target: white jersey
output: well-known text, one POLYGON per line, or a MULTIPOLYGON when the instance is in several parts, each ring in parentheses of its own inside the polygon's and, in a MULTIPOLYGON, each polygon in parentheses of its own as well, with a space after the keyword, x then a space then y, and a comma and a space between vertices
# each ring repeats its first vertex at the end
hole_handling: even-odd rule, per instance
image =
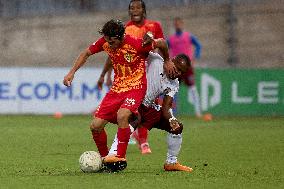
POLYGON ((147 89, 146 94, 142 103, 144 105, 148 107, 153 104, 154 104, 155 99, 161 95, 166 95, 172 97, 178 92, 179 88, 179 83, 178 79, 174 79, 174 80, 168 78, 164 72, 163 66, 164 62, 163 58, 157 53, 150 52, 147 61, 148 65, 146 69, 147 83, 147 89))

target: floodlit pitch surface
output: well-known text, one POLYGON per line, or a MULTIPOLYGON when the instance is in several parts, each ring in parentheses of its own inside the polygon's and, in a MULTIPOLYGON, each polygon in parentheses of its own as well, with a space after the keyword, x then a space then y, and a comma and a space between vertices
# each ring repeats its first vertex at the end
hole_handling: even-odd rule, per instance
MULTIPOLYGON (((79 170, 78 159, 81 153, 88 150, 96 150, 89 131, 90 116, 65 116, 60 119, 56 119, 51 116, 0 116, 0 188, 102 188, 106 189, 127 188, 143 189, 148 188, 256 188, 284 188, 283 178, 284 170, 284 118, 252 118, 236 117, 216 118, 212 121, 208 122, 190 117, 182 117, 185 127, 183 137, 183 144, 179 160, 182 163, 193 167, 194 173, 176 172, 164 172, 163 167, 166 151, 165 133, 154 129, 150 134, 150 142, 153 154, 141 156, 135 145, 130 145, 127 152, 128 168, 122 172, 115 174, 102 173, 86 174, 79 170)), ((110 124, 107 128, 110 143, 116 130, 116 126, 110 124)))

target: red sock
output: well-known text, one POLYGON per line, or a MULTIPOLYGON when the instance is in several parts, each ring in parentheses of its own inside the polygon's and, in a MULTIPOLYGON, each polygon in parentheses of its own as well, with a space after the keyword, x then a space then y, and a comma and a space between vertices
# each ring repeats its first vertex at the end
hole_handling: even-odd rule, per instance
POLYGON ((117 151, 117 156, 123 158, 125 158, 126 153, 129 140, 131 133, 130 127, 126 127, 128 128, 118 128, 117 136, 118 140, 117 151))
POLYGON ((103 157, 107 156, 109 151, 107 145, 107 135, 104 129, 103 130, 99 132, 97 131, 92 131, 93 140, 94 140, 97 146, 99 152, 101 156, 102 157, 103 157))
POLYGON ((138 127, 137 130, 138 135, 139 139, 139 143, 142 144, 147 142, 148 134, 148 129, 144 127, 138 127))

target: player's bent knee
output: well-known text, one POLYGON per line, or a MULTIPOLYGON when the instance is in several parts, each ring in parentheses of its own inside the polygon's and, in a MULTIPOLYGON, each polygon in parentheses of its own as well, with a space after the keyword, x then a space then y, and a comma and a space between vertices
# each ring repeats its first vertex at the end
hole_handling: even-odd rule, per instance
POLYGON ((93 120, 90 125, 90 129, 91 131, 95 131, 99 132, 103 130, 104 127, 100 124, 95 121, 97 120, 93 120))
POLYGON ((130 125, 135 129, 136 129, 141 122, 141 115, 140 114, 136 115, 132 114, 129 118, 129 120, 128 120, 130 125))
POLYGON ((117 120, 118 124, 124 122, 128 122, 129 124, 129 119, 132 113, 130 110, 124 109, 126 110, 119 110, 117 114, 117 120))

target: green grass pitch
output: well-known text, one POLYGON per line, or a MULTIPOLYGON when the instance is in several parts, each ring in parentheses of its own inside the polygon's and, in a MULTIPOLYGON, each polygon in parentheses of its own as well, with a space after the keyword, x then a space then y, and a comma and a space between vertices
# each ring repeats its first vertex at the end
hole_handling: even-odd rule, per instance
MULTIPOLYGON (((89 131, 90 116, 65 116, 60 119, 55 119, 51 116, 0 116, 0 188, 93 188, 112 189, 121 188, 134 189, 159 188, 163 189, 170 188, 253 188, 284 188, 283 178, 284 170, 284 118, 262 118, 236 117, 216 118, 212 121, 208 122, 190 117, 180 117, 184 124, 183 143, 179 161, 194 168, 194 172, 190 174, 182 172, 163 172, 166 150, 165 132, 153 129, 150 133, 149 140, 153 154, 141 156, 135 145, 129 145, 127 154, 128 166, 126 170, 115 174, 101 173, 85 174, 79 170, 78 159, 82 152, 89 150, 96 150, 89 131)), ((107 129, 110 144, 116 130, 116 125, 108 125, 107 129)))

